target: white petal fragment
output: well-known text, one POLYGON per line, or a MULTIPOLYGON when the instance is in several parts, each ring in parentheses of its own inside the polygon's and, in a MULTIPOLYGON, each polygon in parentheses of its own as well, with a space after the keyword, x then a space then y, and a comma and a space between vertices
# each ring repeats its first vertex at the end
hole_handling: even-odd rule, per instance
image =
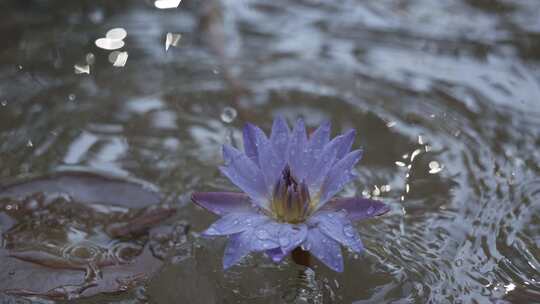
POLYGON ((127 61, 128 57, 128 52, 117 52, 116 56, 113 56, 114 51, 109 57, 109 60, 111 60, 111 57, 115 57, 113 64, 114 67, 124 67, 127 61))
POLYGON ((440 172, 444 168, 436 161, 431 161, 428 166, 429 166, 430 170, 429 171, 430 174, 435 174, 440 172))
POLYGON ((127 31, 123 28, 113 28, 106 33, 106 38, 114 40, 122 40, 127 37, 127 31))
POLYGON ((182 0, 158 0, 154 2, 155 7, 159 9, 167 9, 176 8, 180 5, 181 1, 182 0))
POLYGON ((100 38, 95 41, 95 45, 100 48, 107 50, 116 50, 121 48, 126 44, 121 40, 119 40, 107 38, 100 38))
POLYGON ((181 34, 170 33, 170 32, 166 34, 166 38, 165 47, 167 52, 170 46, 177 47, 179 42, 181 38, 181 34))
POLYGON ((81 65, 78 64, 74 65, 74 70, 75 74, 90 74, 90 66, 88 65, 81 65))

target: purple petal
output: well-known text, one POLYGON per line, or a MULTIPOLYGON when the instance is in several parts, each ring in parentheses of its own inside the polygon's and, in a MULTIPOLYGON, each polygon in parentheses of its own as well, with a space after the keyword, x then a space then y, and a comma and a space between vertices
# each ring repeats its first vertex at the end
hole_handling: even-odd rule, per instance
POLYGON ((309 146, 312 150, 315 155, 317 155, 324 147, 329 141, 331 126, 330 122, 326 121, 317 128, 311 135, 309 139, 309 146))
POLYGON ((294 177, 301 181, 303 180, 307 173, 304 169, 307 165, 304 151, 307 147, 307 137, 305 128, 304 123, 302 119, 298 119, 291 136, 290 141, 288 152, 288 164, 290 165, 291 171, 294 177))
POLYGON ((248 195, 243 193, 223 192, 197 192, 192 194, 192 201, 207 210, 221 216, 231 213, 243 212, 248 211, 253 209, 248 195))
POLYGON ((355 176, 352 171, 353 167, 360 159, 362 155, 362 150, 356 150, 351 152, 333 166, 328 173, 321 187, 321 192, 319 204, 319 208, 323 206, 327 201, 340 191, 341 191, 344 185, 348 183, 355 178, 355 176))
POLYGON ((241 237, 243 233, 238 233, 240 234, 235 234, 230 236, 224 253, 223 260, 223 268, 226 269, 236 264, 243 258, 250 253, 249 243, 244 240, 246 239, 241 237))
POLYGON ((318 191, 324 179, 334 164, 343 157, 343 151, 348 150, 352 144, 355 134, 355 130, 350 130, 342 135, 336 137, 331 141, 325 145, 323 149, 319 154, 308 170, 307 179, 307 183, 314 192, 318 191))
POLYGON ((357 231, 353 226, 346 213, 342 212, 320 212, 313 216, 310 220, 318 225, 319 228, 324 234, 345 246, 349 248, 355 252, 360 253, 364 250, 360 237, 357 231))
POLYGON ((287 254, 282 251, 281 248, 275 248, 273 249, 267 250, 265 253, 271 258, 273 262, 277 263, 282 261, 287 255, 287 254))
POLYGON ((347 154, 348 154, 351 149, 356 133, 355 129, 350 129, 342 135, 335 138, 338 143, 337 148, 338 146, 337 155, 337 160, 341 159, 347 154))
POLYGON ((308 230, 306 225, 302 224, 296 225, 287 224, 283 224, 280 230, 278 239, 283 253, 286 255, 297 247, 301 245, 306 239, 308 230))
POLYGON ((282 173, 285 166, 285 162, 283 158, 278 156, 272 145, 269 140, 261 138, 258 142, 259 156, 260 167, 265 179, 267 190, 271 194, 275 185, 277 181, 282 173))
POLYGON ((330 201, 320 210, 344 210, 347 212, 348 216, 351 221, 356 221, 365 219, 381 215, 389 211, 391 209, 382 202, 375 200, 357 197, 350 198, 337 198, 330 201))
POLYGON ((335 241, 324 234, 316 227, 309 230, 306 242, 302 246, 304 249, 309 251, 322 262, 330 268, 338 272, 343 272, 343 261, 340 244, 335 241))
POLYGON ((289 143, 290 131, 286 121, 282 117, 278 117, 274 120, 273 124, 270 139, 275 151, 283 162, 287 162, 287 148, 289 143))
POLYGON ((275 248, 279 248, 279 244, 278 237, 280 228, 282 224, 273 221, 269 221, 263 223, 244 233, 245 238, 249 238, 250 248, 253 251, 264 251, 275 248))
POLYGON ((258 166, 249 158, 244 154, 232 147, 224 144, 223 153, 225 161, 225 166, 220 167, 222 173, 226 176, 237 186, 249 195, 255 203, 262 207, 267 207, 268 202, 267 198, 268 194, 263 176, 258 166))
POLYGON ((256 139, 256 135, 253 128, 251 124, 246 124, 243 129, 243 141, 244 149, 246 156, 248 156, 253 162, 258 163, 258 153, 256 144, 257 140, 256 139))
POLYGON ((229 235, 234 234, 252 229, 253 227, 257 226, 266 221, 270 220, 267 216, 256 213, 245 212, 241 213, 231 213, 226 215, 215 222, 205 231, 204 230, 203 235, 208 236, 212 236, 229 235))

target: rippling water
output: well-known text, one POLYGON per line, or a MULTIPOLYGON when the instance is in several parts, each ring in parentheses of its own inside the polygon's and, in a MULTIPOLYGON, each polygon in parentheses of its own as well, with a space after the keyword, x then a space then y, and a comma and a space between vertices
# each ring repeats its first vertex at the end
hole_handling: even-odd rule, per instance
POLYGON ((118 290, 74 290, 67 292, 81 303, 142 303, 451 303, 540 303, 540 2, 532 0, 481 0, 435 1, 428 0, 340 1, 185 0, 177 10, 157 10, 151 1, 10 1, 0 3, 0 177, 4 185, 60 171, 104 172, 109 175, 154 185, 147 199, 132 198, 113 187, 114 196, 91 200, 87 197, 21 198, 41 191, 32 184, 23 191, 0 194, 1 263, 12 268, 0 276, 0 301, 45 301, 40 297, 9 293, 5 289, 28 288, 18 269, 38 273, 44 281, 59 281, 70 272, 82 281, 87 272, 115 282, 105 262, 89 268, 86 261, 103 251, 121 259, 143 261, 124 271, 131 280, 118 283, 118 290), (393 208, 389 215, 357 224, 368 251, 362 256, 346 253, 344 274, 333 273, 320 264, 312 271, 289 261, 279 266, 256 254, 224 274, 220 266, 225 240, 201 240, 197 234, 215 218, 188 203, 191 191, 234 189, 216 170, 221 161, 220 146, 226 142, 239 143, 241 125, 248 120, 268 129, 278 113, 290 120, 303 116, 310 127, 331 119, 336 133, 353 126, 359 133, 356 145, 365 148, 364 158, 358 168, 360 179, 345 190, 347 194, 378 196, 393 208), (124 27, 128 33, 124 49, 130 55, 124 68, 111 67, 107 52, 96 47, 93 42, 114 27, 124 27), (52 271, 27 261, 16 267, 5 252, 30 248, 69 260, 52 271), (159 214, 152 206, 177 211, 161 225, 137 222, 159 214), (74 64, 84 64, 89 52, 96 58, 89 75, 73 73, 74 64), (165 37, 168 32, 183 34, 179 44, 165 52, 165 37), (133 223, 152 228, 148 235, 133 236, 128 227, 133 223), (7 209, 18 206, 34 206, 28 214, 7 209))

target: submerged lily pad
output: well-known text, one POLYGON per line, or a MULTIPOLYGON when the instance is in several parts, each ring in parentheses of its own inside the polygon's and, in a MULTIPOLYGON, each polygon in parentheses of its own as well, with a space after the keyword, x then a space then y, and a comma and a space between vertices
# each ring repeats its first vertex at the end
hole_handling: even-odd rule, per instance
POLYGON ((162 266, 162 257, 153 254, 150 230, 161 225, 163 221, 175 213, 175 209, 171 206, 161 202, 161 197, 155 188, 142 182, 94 173, 68 171, 19 181, 0 188, 0 227, 2 235, 0 253, 0 262, 3 270, 0 274, 0 292, 20 296, 36 296, 51 299, 68 299, 91 296, 101 293, 121 292, 143 283, 162 266))

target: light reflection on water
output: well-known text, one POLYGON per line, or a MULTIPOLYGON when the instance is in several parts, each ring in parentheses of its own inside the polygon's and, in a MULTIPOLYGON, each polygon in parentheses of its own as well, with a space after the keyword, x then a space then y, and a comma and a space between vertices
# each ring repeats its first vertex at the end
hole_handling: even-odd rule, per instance
MULTIPOLYGON (((142 290, 78 300, 82 303, 145 299, 157 303, 187 302, 192 303, 334 303, 492 303, 501 298, 512 303, 540 302, 540 139, 539 101, 540 5, 535 1, 438 1, 420 0, 367 2, 354 0, 328 2, 311 0, 270 2, 258 0, 200 2, 184 0, 177 10, 157 10, 151 1, 137 3, 122 1, 112 3, 33 1, 4 3, 0 33, 5 42, 0 50, 0 175, 5 182, 27 174, 41 175, 62 168, 100 169, 118 175, 136 177, 155 184, 178 211, 170 225, 152 232, 150 239, 132 240, 135 247, 146 241, 163 249, 158 255, 167 262, 142 290), (247 120, 269 129, 273 115, 281 114, 292 120, 301 115, 311 127, 329 118, 336 132, 352 127, 358 130, 357 146, 365 148, 358 181, 345 190, 348 195, 376 195, 392 206, 391 214, 358 225, 368 252, 361 256, 346 253, 345 273, 335 274, 320 266, 312 273, 289 261, 277 266, 256 255, 224 274, 220 269, 224 242, 199 239, 197 234, 213 220, 212 216, 188 204, 189 192, 234 189, 215 169, 221 163, 220 147, 223 142, 240 143, 240 128, 247 120), (108 60, 109 52, 95 48, 94 41, 115 26, 127 29, 124 48, 130 55, 125 67, 115 69, 108 60), (177 46, 165 51, 165 39, 169 32, 183 35, 177 46), (90 74, 74 74, 74 64, 90 64, 90 74), (178 223, 190 223, 188 236, 175 230, 178 223), (95 54, 95 63, 87 62, 87 53, 95 54), (172 250, 174 258, 163 258, 172 250)), ((69 242, 74 233, 98 232, 98 224, 111 220, 93 208, 88 214, 100 213, 93 224, 76 231, 65 222, 66 249, 82 240, 69 242)), ((0 212, 2 233, 15 225, 5 212, 0 212)), ((62 229, 43 238, 62 237, 62 229)), ((24 228, 19 237, 33 237, 24 228)))

